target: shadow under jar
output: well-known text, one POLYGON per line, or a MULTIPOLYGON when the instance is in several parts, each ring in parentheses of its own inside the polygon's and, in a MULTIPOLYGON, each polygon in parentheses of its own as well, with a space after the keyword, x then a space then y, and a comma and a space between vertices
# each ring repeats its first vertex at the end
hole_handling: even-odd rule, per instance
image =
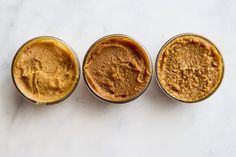
POLYGON ((83 72, 86 83, 88 87, 94 95, 103 100, 107 102, 114 103, 125 103, 134 100, 144 92, 148 86, 151 80, 152 74, 152 65, 149 57, 145 48, 133 39, 128 36, 119 34, 115 34, 113 35, 109 35, 102 38, 95 42, 88 50, 83 62, 83 72))
POLYGON ((157 80, 161 88, 167 95, 176 100, 187 103, 192 103, 201 101, 207 98, 213 94, 220 85, 223 78, 224 66, 223 59, 219 51, 215 45, 209 40, 202 36, 194 34, 188 33, 184 33, 176 36, 172 38, 164 44, 159 53, 156 60, 156 70, 157 80))
POLYGON ((20 93, 27 99, 34 103, 39 104, 54 104, 59 102, 65 99, 73 92, 76 87, 78 83, 80 74, 79 69, 79 62, 77 57, 73 50, 63 41, 54 37, 46 36, 40 36, 32 39, 25 43, 17 52, 12 62, 12 78, 15 85, 20 93))

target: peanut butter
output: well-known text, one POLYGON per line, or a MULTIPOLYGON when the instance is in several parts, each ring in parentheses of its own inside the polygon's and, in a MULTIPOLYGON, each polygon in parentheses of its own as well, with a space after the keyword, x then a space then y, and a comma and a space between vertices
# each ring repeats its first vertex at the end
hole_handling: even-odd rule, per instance
POLYGON ((128 101, 135 98, 143 92, 148 85, 151 79, 151 66, 150 61, 143 47, 141 47, 138 43, 126 36, 118 35, 111 35, 101 39, 94 44, 88 51, 86 58, 85 58, 83 70, 84 70, 85 78, 89 86, 95 94, 104 99, 109 101, 116 102, 128 101))
POLYGON ((14 82, 23 95, 29 99, 37 103, 51 103, 59 100, 65 97, 70 93, 77 83, 79 74, 78 69, 78 63, 76 58, 69 47, 59 40, 49 37, 40 37, 32 40, 25 44, 18 52, 15 57, 13 64, 13 70, 12 70, 14 82))
POLYGON ((196 35, 182 35, 175 38, 166 44, 161 50, 159 56, 157 60, 157 73, 160 84, 167 93, 173 97, 181 101, 188 102, 195 102, 203 99, 207 97, 213 93, 219 85, 222 79, 223 75, 223 61, 221 56, 218 50, 211 42, 204 38, 196 35))

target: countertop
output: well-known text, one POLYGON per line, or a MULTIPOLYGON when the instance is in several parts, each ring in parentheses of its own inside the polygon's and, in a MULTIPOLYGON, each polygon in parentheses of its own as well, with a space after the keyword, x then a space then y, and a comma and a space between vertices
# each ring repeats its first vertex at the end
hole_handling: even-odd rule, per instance
POLYGON ((182 0, 177 1, 139 0, 57 0, 1 0, 0 11, 0 146, 0 157, 74 157, 171 157, 236 157, 236 82, 236 54, 235 50, 236 22, 236 0, 200 0, 196 1, 182 0), (225 73, 223 81, 216 93, 206 100, 195 104, 186 104, 174 101, 165 95, 159 88, 154 75, 151 84, 143 95, 137 99, 127 104, 107 104, 94 97, 87 88, 82 76, 77 88, 71 96, 60 104, 48 106, 40 106, 29 103, 19 94, 12 82, 10 70, 12 60, 18 48, 26 41, 36 36, 47 35, 58 37, 68 43, 76 52, 81 63, 86 52, 90 45, 99 38, 109 34, 117 33, 128 34, 143 44, 150 54, 153 64, 160 48, 167 40, 175 35, 186 32, 193 32, 207 37, 213 41, 221 51, 225 64, 225 73))

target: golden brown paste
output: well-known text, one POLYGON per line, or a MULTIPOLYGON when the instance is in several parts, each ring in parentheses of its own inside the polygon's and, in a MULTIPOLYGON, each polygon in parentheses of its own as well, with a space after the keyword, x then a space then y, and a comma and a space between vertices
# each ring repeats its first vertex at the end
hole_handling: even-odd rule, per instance
POLYGON ((157 68, 158 79, 161 85, 168 94, 179 100, 187 102, 195 102, 203 99, 213 93, 220 83, 223 75, 223 61, 221 56, 219 52, 215 46, 211 42, 204 38, 196 35, 182 35, 174 39, 165 45, 159 54, 157 68))
POLYGON ((85 78, 88 84, 97 95, 106 100, 114 102, 126 101, 134 98, 142 93, 149 83, 151 78, 151 68, 149 59, 145 51, 138 43, 131 39, 125 36, 112 35, 103 38, 95 43, 89 50, 84 63, 84 70, 85 78))
POLYGON ((19 90, 28 98, 38 103, 48 103, 53 102, 59 100, 68 95, 68 94, 73 88, 77 82, 78 76, 78 64, 76 59, 72 52, 65 44, 60 41, 53 38, 48 37, 39 37, 25 44, 18 52, 14 60, 13 67, 13 77, 16 84, 19 90))

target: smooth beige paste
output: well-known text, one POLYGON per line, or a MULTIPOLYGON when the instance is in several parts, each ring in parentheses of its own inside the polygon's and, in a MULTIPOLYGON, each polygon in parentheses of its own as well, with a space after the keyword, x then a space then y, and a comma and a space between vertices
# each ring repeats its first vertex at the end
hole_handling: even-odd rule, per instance
POLYGON ((137 43, 131 39, 127 37, 121 36, 109 36, 102 39, 95 43, 89 51, 84 64, 84 71, 86 80, 89 85, 95 93, 104 99, 115 102, 124 101, 129 100, 137 96, 146 88, 150 81, 151 77, 151 71, 150 62, 148 57, 144 49, 137 43))
POLYGON ((184 35, 174 39, 163 48, 160 53, 157 66, 158 78, 161 85, 165 90, 168 93, 176 99, 188 102, 192 102, 200 100, 208 96, 213 93, 220 83, 223 75, 223 61, 221 56, 216 48, 212 43, 205 39, 198 36, 190 35, 184 35))
POLYGON ((17 86, 22 93, 28 98, 38 103, 42 103, 53 102, 58 100, 64 97, 71 91, 75 84, 77 80, 78 76, 78 67, 76 59, 73 55, 69 48, 67 47, 61 42, 55 39, 47 38, 37 38, 28 43, 19 50, 13 64, 13 74, 14 80, 17 86))

